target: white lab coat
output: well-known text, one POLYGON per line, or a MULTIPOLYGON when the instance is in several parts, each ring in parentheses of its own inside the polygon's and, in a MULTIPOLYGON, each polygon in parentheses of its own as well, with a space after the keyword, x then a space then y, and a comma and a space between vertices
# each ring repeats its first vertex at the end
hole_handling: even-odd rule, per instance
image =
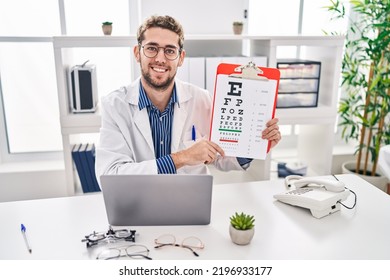
MULTIPOLYGON (((158 172, 153 145, 152 136, 147 109, 145 108, 140 111, 138 107, 140 78, 139 78, 129 86, 113 92, 102 99, 102 125, 100 131, 100 143, 96 151, 96 172, 97 178, 104 174, 157 174, 158 172)), ((173 153, 187 148, 194 143, 192 139, 192 126, 196 126, 196 139, 204 138, 208 139, 210 126, 212 102, 209 93, 203 89, 176 79, 176 89, 179 103, 174 105, 174 114, 172 132, 171 152, 173 153)), ((226 171, 231 170, 243 170, 235 157, 219 157, 214 164, 217 169, 226 171)), ((186 166, 178 169, 176 173, 206 174, 210 172, 205 164, 200 164, 195 166, 186 166)))

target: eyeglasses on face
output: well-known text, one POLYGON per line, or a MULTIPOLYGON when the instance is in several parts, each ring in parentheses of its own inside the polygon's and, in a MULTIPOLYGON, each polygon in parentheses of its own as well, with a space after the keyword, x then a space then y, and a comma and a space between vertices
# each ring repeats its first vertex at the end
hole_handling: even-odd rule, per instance
POLYGON ((193 249, 202 249, 204 248, 204 244, 198 237, 192 236, 183 239, 181 243, 177 243, 176 241, 176 237, 174 235, 170 234, 165 234, 155 239, 155 244, 157 245, 153 248, 159 248, 167 246, 171 246, 180 247, 190 250, 194 255, 198 257, 200 255, 193 249))
POLYGON ((170 60, 175 60, 179 55, 182 49, 180 48, 181 49, 172 46, 164 47, 160 47, 156 45, 150 44, 145 44, 144 46, 140 45, 140 48, 144 49, 143 50, 144 55, 149 58, 153 58, 157 56, 160 49, 163 49, 164 54, 167 59, 170 60))
POLYGON ((136 244, 132 245, 119 247, 116 247, 105 249, 98 254, 96 258, 96 259, 103 260, 108 260, 117 259, 121 257, 127 257, 135 259, 145 259, 152 260, 152 259, 149 255, 149 249, 145 246, 143 245, 136 244))

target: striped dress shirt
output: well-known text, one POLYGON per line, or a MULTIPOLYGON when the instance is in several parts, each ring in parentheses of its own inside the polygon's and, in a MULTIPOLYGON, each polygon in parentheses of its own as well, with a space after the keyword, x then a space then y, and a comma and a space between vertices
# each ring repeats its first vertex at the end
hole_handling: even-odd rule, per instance
POLYGON ((176 86, 174 86, 172 94, 169 102, 167 106, 163 112, 161 112, 155 107, 147 96, 141 82, 140 81, 139 110, 146 108, 148 113, 151 129, 154 147, 156 160, 159 174, 172 174, 176 173, 176 168, 170 155, 171 153, 171 136, 173 119, 174 109, 174 104, 178 102, 178 98, 176 92, 176 86))

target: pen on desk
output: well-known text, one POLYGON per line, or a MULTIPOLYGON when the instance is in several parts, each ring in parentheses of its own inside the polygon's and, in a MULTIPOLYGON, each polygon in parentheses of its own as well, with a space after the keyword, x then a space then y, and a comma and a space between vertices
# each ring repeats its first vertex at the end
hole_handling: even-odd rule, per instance
POLYGON ((196 139, 196 132, 194 124, 192 127, 192 141, 195 141, 196 139))
POLYGON ((26 227, 22 224, 21 225, 21 232, 23 236, 27 249, 30 252, 28 253, 32 253, 32 250, 29 244, 27 237, 26 231, 26 227))

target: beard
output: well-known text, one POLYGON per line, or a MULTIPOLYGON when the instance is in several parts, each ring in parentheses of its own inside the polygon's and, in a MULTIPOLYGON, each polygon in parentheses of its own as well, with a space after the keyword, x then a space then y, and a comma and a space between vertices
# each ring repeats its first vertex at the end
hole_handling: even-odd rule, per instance
POLYGON ((167 89, 173 83, 176 73, 176 72, 171 76, 163 80, 159 80, 155 79, 152 78, 150 72, 149 72, 142 67, 142 63, 140 63, 141 67, 141 72, 142 76, 148 85, 149 86, 155 90, 158 91, 163 91, 167 89))
POLYGON ((174 76, 170 77, 166 78, 168 79, 157 81, 158 80, 153 80, 150 74, 151 73, 144 72, 141 68, 142 75, 148 85, 157 91, 163 91, 167 89, 172 83, 174 79, 174 76))

